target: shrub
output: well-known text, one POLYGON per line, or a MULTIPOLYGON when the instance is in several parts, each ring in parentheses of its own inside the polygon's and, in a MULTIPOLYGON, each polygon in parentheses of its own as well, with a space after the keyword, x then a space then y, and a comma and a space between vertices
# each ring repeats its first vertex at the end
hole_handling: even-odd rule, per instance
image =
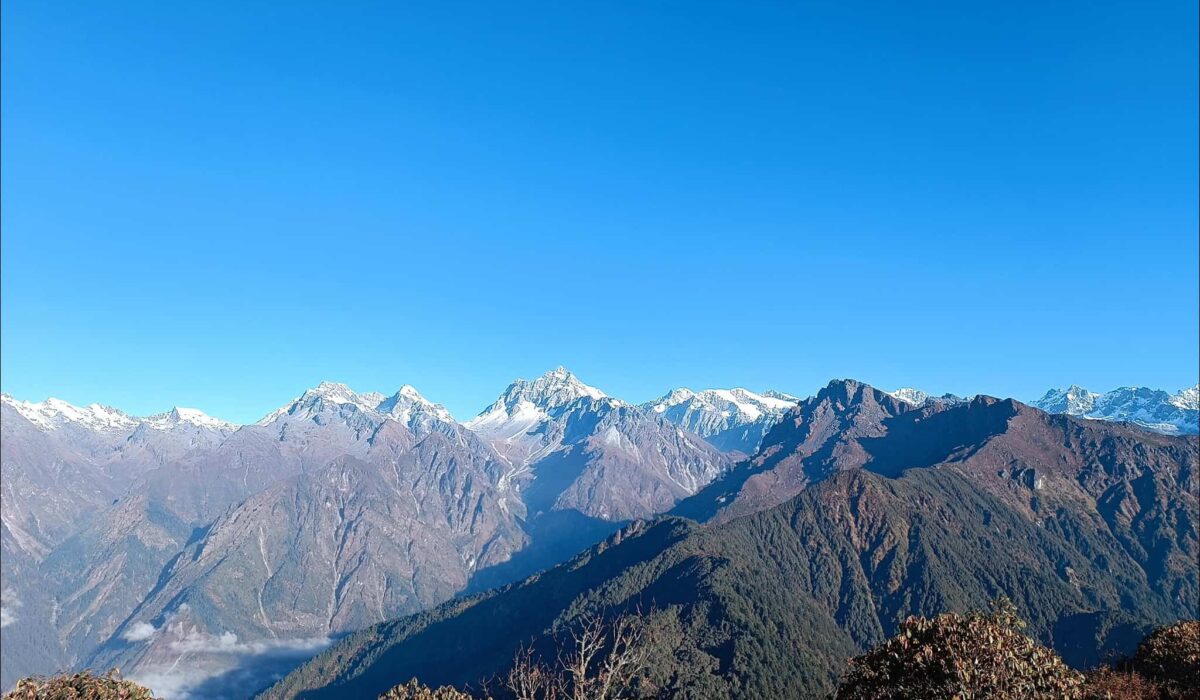
POLYGON ((448 686, 432 689, 420 683, 414 678, 407 683, 396 686, 379 696, 379 700, 473 700, 471 695, 448 686))
POLYGON ((912 616, 903 622, 897 635, 872 651, 853 659, 836 695, 839 700, 880 700, 894 698, 962 699, 993 698, 998 699, 1081 698, 1084 676, 1067 667, 1055 653, 1023 634, 1024 622, 1017 617, 1014 606, 1005 598, 994 603, 992 613, 944 614, 931 619, 912 616))
POLYGON ((1162 684, 1168 692, 1181 696, 1192 693, 1200 697, 1200 621, 1192 620, 1157 629, 1143 640, 1132 658, 1132 668, 1138 673, 1162 684))
POLYGON ((1118 670, 1105 667, 1089 673, 1083 695, 1086 700, 1159 700, 1164 696, 1161 687, 1156 683, 1134 672, 1118 670))
POLYGON ((4 695, 4 700, 156 700, 149 689, 130 681, 121 679, 118 670, 114 669, 103 675, 95 675, 90 672, 83 672, 67 675, 28 678, 18 681, 14 689, 4 695))

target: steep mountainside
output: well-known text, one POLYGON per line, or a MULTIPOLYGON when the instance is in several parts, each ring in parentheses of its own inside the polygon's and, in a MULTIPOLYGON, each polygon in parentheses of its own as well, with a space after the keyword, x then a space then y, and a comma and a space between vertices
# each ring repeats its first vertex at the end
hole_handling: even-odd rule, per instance
POLYGON ((1051 390, 1032 404, 1046 411, 1103 420, 1132 422, 1152 430, 1168 434, 1197 434, 1200 429, 1200 385, 1181 390, 1175 394, 1142 387, 1124 387, 1102 393, 1092 392, 1073 384, 1070 388, 1051 390))
POLYGON ((418 436, 396 421, 386 421, 373 435, 365 454, 340 457, 327 466, 274 484, 227 512, 165 569, 154 590, 111 636, 95 665, 136 668, 141 676, 170 668, 185 657, 190 666, 218 669, 226 660, 218 653, 205 655, 187 651, 188 640, 217 640, 229 634, 246 643, 312 639, 340 634, 443 602, 464 588, 475 570, 506 561, 527 542, 517 515, 499 502, 504 496, 496 487, 505 469, 495 454, 473 434, 455 424, 445 424, 418 436), (129 639, 134 629, 145 639, 129 639))
POLYGON ((1054 416, 1015 402, 984 398, 944 408, 896 410, 892 398, 863 385, 837 381, 807 408, 818 426, 840 423, 857 437, 823 442, 806 460, 799 455, 819 432, 788 424, 770 434, 763 453, 787 454, 800 464, 783 470, 808 480, 798 494, 777 505, 746 492, 766 509, 702 528, 675 517, 635 526, 571 561, 511 587, 356 633, 306 664, 263 696, 268 698, 368 696, 414 675, 431 684, 473 684, 502 672, 520 645, 532 641, 535 649, 549 654, 552 638, 586 613, 649 609, 659 631, 655 664, 663 684, 685 697, 783 698, 827 693, 848 656, 887 637, 904 616, 981 607, 1001 592, 1012 598, 1036 635, 1084 665, 1122 643, 1117 617, 1152 625, 1198 614, 1198 447, 1192 439, 1155 435, 1136 428, 1054 416))
MULTIPOLYGON (((179 598, 169 607, 161 596, 203 586, 198 580, 217 582, 198 596, 223 597, 238 587, 220 588, 226 572, 239 570, 251 554, 256 567, 270 555, 277 562, 305 547, 321 549, 312 543, 329 541, 335 527, 321 517, 303 520, 306 530, 294 531, 306 509, 321 516, 344 517, 342 509, 332 510, 328 469, 337 462, 350 466, 336 485, 338 492, 361 495, 364 510, 395 507, 388 499, 414 504, 414 493, 393 491, 401 485, 379 483, 384 474, 394 474, 421 438, 449 433, 462 449, 433 455, 432 459, 463 460, 465 464, 496 459, 490 448, 455 424, 441 421, 446 410, 424 399, 408 386, 392 397, 355 393, 341 384, 321 383, 255 425, 242 428, 213 449, 196 451, 149 473, 89 528, 81 531, 53 552, 41 569, 58 584, 59 612, 56 620, 71 657, 94 665, 98 659, 117 658, 128 671, 156 658, 143 653, 143 647, 154 647, 153 639, 127 639, 132 625, 161 624, 170 610, 187 603, 179 598), (262 533, 215 530, 226 510, 254 495, 242 508, 262 508, 253 524, 262 533), (209 537, 223 535, 220 545, 209 548, 210 558, 198 557, 209 537), (274 538, 268 551, 266 535, 269 531, 274 538)), ((244 627, 254 620, 235 605, 198 606, 188 617, 187 634, 219 634, 244 627)), ((272 573, 283 587, 296 585, 308 572, 274 567, 272 573)), ((430 479, 438 474, 433 463, 410 467, 430 479)), ((352 600, 363 590, 357 584, 343 593, 352 600)), ((431 508, 428 517, 450 515, 431 508)), ((297 609, 291 618, 304 619, 305 611, 297 609)), ((478 478, 478 488, 487 489, 487 480, 478 478)), ((418 548, 408 553, 419 558, 425 553, 418 548)), ((271 636, 270 620, 261 635, 271 636)))
POLYGON ((799 399, 773 390, 759 394, 742 388, 726 389, 709 389, 697 392, 682 388, 672 391, 656 400, 643 404, 642 408, 661 415, 672 423, 704 438, 722 451, 750 455, 756 451, 767 432, 799 399))
POLYGON ((83 409, 53 398, 41 403, 20 402, 7 395, 0 397, 0 464, 4 473, 0 493, 0 558, 0 588, 3 592, 3 614, 0 683, 7 688, 19 673, 54 671, 67 665, 72 657, 53 627, 59 612, 52 593, 61 581, 45 572, 47 558, 77 531, 105 523, 104 510, 148 472, 185 453, 218 443, 231 432, 231 427, 185 408, 142 420, 97 404, 83 409))
POLYGON ((681 502, 674 512, 700 521, 732 519, 785 502, 813 483, 838 470, 861 467, 869 457, 863 442, 887 435, 887 421, 909 411, 938 410, 951 404, 936 403, 924 410, 857 381, 832 381, 814 397, 802 401, 792 409, 768 432, 758 453, 750 460, 743 462, 691 498, 681 502))

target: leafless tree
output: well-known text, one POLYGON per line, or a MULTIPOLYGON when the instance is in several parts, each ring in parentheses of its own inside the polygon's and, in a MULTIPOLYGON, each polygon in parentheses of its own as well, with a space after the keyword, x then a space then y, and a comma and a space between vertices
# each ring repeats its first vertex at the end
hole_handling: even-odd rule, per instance
POLYGON ((504 684, 513 694, 516 700, 556 700, 558 680, 548 668, 534 657, 532 649, 525 647, 518 652, 504 684))
POLYGON ((647 668, 647 660, 651 645, 645 618, 639 614, 622 615, 609 622, 597 615, 588 614, 567 632, 554 669, 548 668, 534 657, 532 650, 527 648, 519 652, 509 673, 506 685, 518 700, 626 700, 635 697, 637 681, 647 668))

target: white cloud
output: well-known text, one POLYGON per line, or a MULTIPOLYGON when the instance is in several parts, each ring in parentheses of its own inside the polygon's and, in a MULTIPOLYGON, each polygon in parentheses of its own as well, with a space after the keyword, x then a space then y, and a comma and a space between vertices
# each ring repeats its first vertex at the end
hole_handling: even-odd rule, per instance
POLYGON ((123 639, 133 642, 149 640, 156 633, 157 629, 154 625, 146 622, 138 622, 133 625, 121 635, 123 639))
MULTIPOLYGON (((214 635, 193 630, 169 643, 169 648, 181 655, 176 664, 146 668, 129 678, 150 688, 156 696, 171 700, 214 700, 218 698, 243 698, 281 678, 305 660, 328 647, 332 640, 327 637, 302 638, 243 642, 232 631, 214 635)), ((162 636, 169 634, 165 627, 156 633, 162 636)))
POLYGON ((0 628, 6 627, 18 620, 15 614, 15 609, 21 605, 20 601, 17 599, 15 591, 9 588, 4 588, 0 593, 0 628))
POLYGON ((189 632, 181 639, 171 641, 170 646, 173 650, 185 653, 238 654, 260 655, 265 654, 289 654, 310 652, 314 653, 328 646, 332 641, 327 637, 263 640, 248 642, 239 642, 238 635, 227 631, 219 635, 212 635, 194 630, 189 632))

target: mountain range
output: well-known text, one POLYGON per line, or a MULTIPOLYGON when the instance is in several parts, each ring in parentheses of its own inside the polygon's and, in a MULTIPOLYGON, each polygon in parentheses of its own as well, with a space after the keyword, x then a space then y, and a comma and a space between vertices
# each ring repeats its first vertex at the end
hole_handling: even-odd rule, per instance
MULTIPOLYGON (((575 557, 595 543, 614 552, 659 532, 686 542, 789 507, 853 476, 886 485, 908 483, 913 469, 951 464, 1005 475, 983 480, 992 499, 1019 485, 1026 489, 1070 479, 1044 470, 1042 459, 1092 472, 1115 468, 1087 441, 1121 439, 1172 453, 1138 473, 1090 477, 1108 491, 1063 490, 1065 502, 1096 502, 1084 521, 1065 524, 1102 544, 1122 543, 1109 554, 1121 571, 1155 571, 1154 586, 1187 586, 1177 554, 1194 555, 1194 454, 1186 438, 1162 437, 1137 427, 1053 417, 1028 405, 900 391, 889 394, 850 381, 835 382, 810 399, 743 389, 676 390, 640 406, 613 398, 560 367, 530 381, 517 379, 482 414, 462 423, 407 384, 391 395, 358 392, 324 381, 251 425, 237 426, 182 407, 142 419, 95 403, 83 408, 53 399, 33 404, 4 395, 0 407, 3 518, 0 529, 3 687, 10 687, 19 676, 87 666, 119 667, 170 697, 242 697, 339 638, 365 628, 375 634, 398 620, 453 600, 484 600, 532 585, 525 577, 575 557), (1039 426, 1044 444, 1013 443, 1011 424, 1042 415, 1064 436, 1039 426), (1096 518, 1133 523, 1103 534, 1096 518), (1154 522, 1173 518, 1174 538, 1154 522), (982 446, 1009 457, 979 457, 982 446), (1076 445, 1076 425, 1089 437, 1076 445)), ((1135 422, 1164 433, 1196 432, 1195 389, 1175 395, 1138 389, 1121 400, 1074 390, 1051 392, 1035 405, 1052 412, 1135 422)), ((815 679, 848 650, 873 641, 888 623, 875 620, 876 633, 843 635, 815 679)), ((894 495, 883 485, 878 506, 894 528, 909 528, 894 495)), ((1145 618, 1164 619, 1179 611, 1177 599, 1146 607, 1145 618)), ((1033 505, 1003 502, 1025 518, 1033 505)), ((1123 591, 1140 600, 1149 594, 1137 587, 1123 591)))
POLYGON ((1052 390, 1031 404, 1046 411, 1102 420, 1131 422, 1155 431, 1170 434, 1195 434, 1200 431, 1198 420, 1200 404, 1200 385, 1186 388, 1174 394, 1142 387, 1124 387, 1101 393, 1092 392, 1075 385, 1066 389, 1052 390))
POLYGON ((552 662, 565 634, 590 616, 604 618, 638 611, 655 632, 648 656, 654 685, 673 697, 791 698, 827 695, 848 658, 892 635, 904 617, 981 608, 999 594, 1010 596, 1036 636, 1085 667, 1137 640, 1147 627, 1196 615, 1200 595, 1197 486, 1198 447, 1195 439, 1151 433, 1132 426, 1053 415, 1017 402, 986 397, 918 406, 857 382, 837 381, 800 405, 766 435, 760 452, 678 506, 672 516, 634 524, 568 561, 518 584, 445 604, 426 614, 382 623, 347 637, 260 695, 263 699, 371 697, 414 675, 426 684, 477 687, 505 673, 521 648, 552 662))

